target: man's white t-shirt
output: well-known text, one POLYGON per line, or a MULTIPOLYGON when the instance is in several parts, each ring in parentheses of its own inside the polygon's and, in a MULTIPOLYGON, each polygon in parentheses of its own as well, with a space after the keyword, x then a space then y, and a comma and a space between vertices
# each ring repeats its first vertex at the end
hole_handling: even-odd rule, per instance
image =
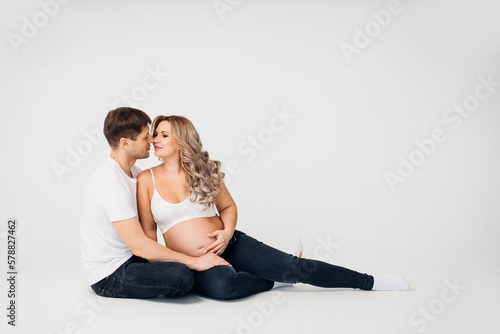
POLYGON ((136 177, 140 171, 135 165, 131 170, 133 178, 129 177, 122 169, 118 163, 109 156, 95 171, 90 177, 85 187, 81 220, 81 247, 83 263, 88 281, 91 285, 110 275, 134 254, 120 237, 111 222, 137 217, 136 187, 137 183, 136 177))

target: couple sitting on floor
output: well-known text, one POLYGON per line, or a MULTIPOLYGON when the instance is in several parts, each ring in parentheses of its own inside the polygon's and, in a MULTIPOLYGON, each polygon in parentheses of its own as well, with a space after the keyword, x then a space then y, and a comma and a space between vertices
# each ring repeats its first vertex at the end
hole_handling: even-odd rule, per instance
POLYGON ((157 116, 152 123, 148 115, 138 109, 124 107, 109 111, 104 123, 104 133, 112 152, 90 177, 85 187, 81 226, 81 250, 88 281, 95 293, 102 296, 128 298, 151 298, 159 296, 178 296, 191 292, 217 299, 236 299, 269 290, 274 287, 301 282, 325 288, 355 288, 365 290, 407 290, 409 285, 401 275, 372 276, 323 262, 301 257, 301 244, 291 255, 266 245, 236 229, 237 208, 223 180, 225 174, 220 171, 221 162, 210 159, 208 152, 204 151, 198 132, 187 118, 180 116, 157 116), (161 164, 148 170, 141 171, 134 165, 137 159, 148 158, 151 144, 157 157, 162 160, 161 164), (166 246, 157 242, 157 226, 161 232, 166 246))

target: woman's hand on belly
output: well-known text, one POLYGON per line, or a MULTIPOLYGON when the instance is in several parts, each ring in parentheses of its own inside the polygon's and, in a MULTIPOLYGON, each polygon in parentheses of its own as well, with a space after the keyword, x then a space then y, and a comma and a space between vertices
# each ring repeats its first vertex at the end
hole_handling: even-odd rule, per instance
POLYGON ((170 228, 163 236, 167 247, 173 250, 190 256, 197 257, 204 255, 207 248, 214 243, 214 239, 207 235, 218 230, 223 230, 224 226, 218 215, 212 217, 202 217, 193 219, 179 223, 170 228))
POLYGON ((224 230, 217 230, 207 235, 211 238, 215 238, 215 241, 205 249, 205 253, 215 253, 216 255, 220 255, 223 253, 232 237, 234 231, 224 230))

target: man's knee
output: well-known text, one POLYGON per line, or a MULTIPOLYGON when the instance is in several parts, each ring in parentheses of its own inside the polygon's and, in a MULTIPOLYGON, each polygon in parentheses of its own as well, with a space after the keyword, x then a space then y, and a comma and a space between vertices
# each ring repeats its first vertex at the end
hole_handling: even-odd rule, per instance
POLYGON ((176 281, 176 292, 173 293, 173 295, 183 295, 188 293, 193 289, 194 283, 194 279, 192 273, 191 275, 179 276, 176 281))
POLYGON ((157 262, 152 264, 155 268, 153 272, 155 284, 160 287, 161 293, 166 296, 177 296, 185 294, 192 290, 194 283, 194 279, 192 271, 184 264, 175 262, 157 262))
POLYGON ((172 267, 170 272, 166 276, 166 282, 170 287, 174 286, 174 291, 170 295, 181 295, 189 293, 192 289, 194 285, 194 279, 192 271, 185 265, 180 263, 172 263, 172 267))

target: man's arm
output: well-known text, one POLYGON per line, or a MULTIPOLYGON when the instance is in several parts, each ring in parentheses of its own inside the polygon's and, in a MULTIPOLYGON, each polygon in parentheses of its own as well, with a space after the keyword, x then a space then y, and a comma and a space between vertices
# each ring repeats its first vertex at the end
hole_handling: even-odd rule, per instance
POLYGON ((227 261, 212 253, 206 254, 198 258, 179 253, 172 250, 147 237, 142 228, 136 216, 132 218, 113 222, 113 225, 118 234, 131 250, 134 255, 144 258, 151 262, 177 262, 185 264, 189 268, 198 271, 203 271, 219 265, 230 265, 227 261))

